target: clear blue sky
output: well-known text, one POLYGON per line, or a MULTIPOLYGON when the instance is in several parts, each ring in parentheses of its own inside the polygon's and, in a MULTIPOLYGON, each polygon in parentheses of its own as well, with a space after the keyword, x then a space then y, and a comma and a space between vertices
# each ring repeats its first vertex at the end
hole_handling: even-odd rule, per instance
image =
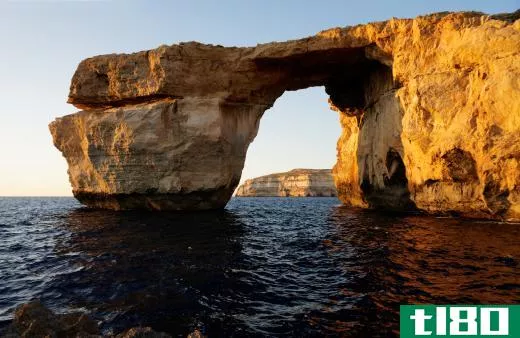
MULTIPOLYGON (((192 0, 176 1, 61 1, 57 0, 21 1, 0 1, 0 195, 70 195, 66 164, 60 153, 54 147, 46 125, 55 118, 75 111, 74 107, 66 103, 70 79, 78 63, 88 56, 117 52, 133 52, 158 46, 192 40, 229 46, 245 46, 308 36, 326 28, 383 20, 392 17, 413 17, 420 14, 450 10, 476 10, 492 13, 513 11, 520 7, 520 0, 458 1, 454 0, 346 1, 265 0, 203 1, 192 0)), ((335 144, 339 133, 338 114, 328 110, 327 98, 322 88, 310 89, 285 93, 266 114, 261 123, 259 134, 249 150, 243 179, 298 167, 319 168, 331 167, 335 161, 335 144)))

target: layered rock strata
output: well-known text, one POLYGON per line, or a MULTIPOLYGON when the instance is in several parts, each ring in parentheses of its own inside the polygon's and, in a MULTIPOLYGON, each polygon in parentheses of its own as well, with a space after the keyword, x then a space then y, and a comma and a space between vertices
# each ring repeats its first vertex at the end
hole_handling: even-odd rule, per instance
POLYGON ((410 19, 396 19, 351 27, 330 29, 308 38, 247 48, 213 46, 192 42, 131 54, 116 54, 93 57, 81 62, 72 80, 68 101, 84 111, 55 120, 50 126, 55 144, 67 159, 74 195, 86 205, 114 209, 140 208, 159 209, 197 209, 220 208, 226 204, 239 181, 248 145, 256 137, 261 116, 284 91, 324 85, 333 109, 339 112, 343 132, 338 143, 338 161, 333 171, 340 199, 347 205, 404 210, 417 209, 432 213, 447 212, 468 216, 520 220, 520 82, 520 13, 497 16, 470 13, 441 13, 410 19))
POLYGON ((267 175, 247 180, 238 188, 235 195, 239 197, 268 197, 272 196, 277 197, 330 197, 337 196, 336 188, 334 182, 331 169, 295 169, 288 172, 267 175))

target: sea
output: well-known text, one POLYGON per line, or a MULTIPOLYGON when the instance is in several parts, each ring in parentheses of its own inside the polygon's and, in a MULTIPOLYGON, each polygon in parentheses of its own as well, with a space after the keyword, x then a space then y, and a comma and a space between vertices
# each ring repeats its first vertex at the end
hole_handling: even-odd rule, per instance
POLYGON ((36 299, 58 313, 82 311, 98 321, 105 335, 116 334, 130 327, 145 326, 176 336, 185 336, 196 329, 210 337, 322 337, 392 337, 399 335, 399 304, 511 304, 520 302, 520 224, 413 215, 388 214, 345 207, 335 198, 233 198, 223 211, 188 213, 148 212, 117 212, 86 209, 71 197, 30 197, 25 198, 0 198, 0 333, 10 324, 17 305, 36 299))

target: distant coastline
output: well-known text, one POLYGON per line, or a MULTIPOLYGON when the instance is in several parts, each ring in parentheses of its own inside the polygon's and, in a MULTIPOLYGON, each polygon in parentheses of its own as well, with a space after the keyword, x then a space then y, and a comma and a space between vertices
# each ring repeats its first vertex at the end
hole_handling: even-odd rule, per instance
POLYGON ((295 169, 286 172, 270 174, 247 180, 238 188, 234 196, 237 197, 336 197, 337 193, 332 174, 331 169, 295 169))

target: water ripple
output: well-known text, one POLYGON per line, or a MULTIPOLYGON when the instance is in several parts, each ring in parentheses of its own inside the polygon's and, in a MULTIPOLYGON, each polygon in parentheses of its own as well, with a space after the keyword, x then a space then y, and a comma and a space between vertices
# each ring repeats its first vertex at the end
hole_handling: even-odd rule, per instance
POLYGON ((61 312, 75 310, 85 311, 103 323, 104 333, 117 333, 130 326, 144 325, 176 335, 185 334, 197 327, 211 336, 352 336, 388 337, 398 335, 398 304, 431 303, 518 303, 520 299, 519 247, 520 227, 512 224, 466 221, 444 218, 388 215, 345 208, 334 198, 234 198, 225 211, 190 214, 94 211, 84 209, 72 198, 0 198, 0 330, 11 320, 15 306, 38 297, 48 306, 61 312))

